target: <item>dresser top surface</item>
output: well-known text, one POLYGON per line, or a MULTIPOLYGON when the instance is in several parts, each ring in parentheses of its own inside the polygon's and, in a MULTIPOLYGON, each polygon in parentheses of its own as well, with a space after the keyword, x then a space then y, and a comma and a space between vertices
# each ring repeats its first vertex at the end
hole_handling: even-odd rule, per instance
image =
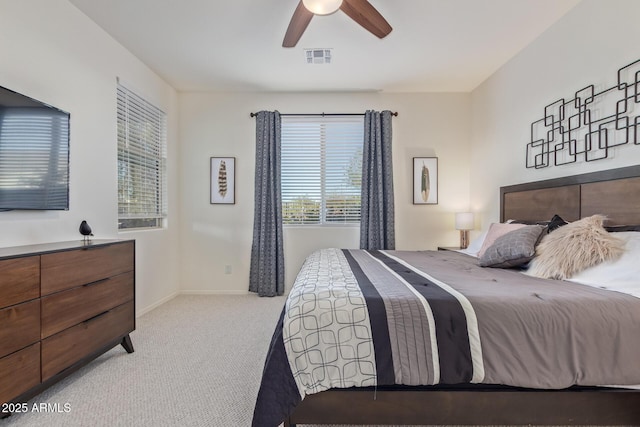
POLYGON ((54 252, 79 249, 87 249, 95 247, 134 241, 133 239, 92 239, 91 241, 85 242, 81 240, 62 242, 58 242, 39 244, 0 248, 0 260, 26 256, 39 255, 54 252))

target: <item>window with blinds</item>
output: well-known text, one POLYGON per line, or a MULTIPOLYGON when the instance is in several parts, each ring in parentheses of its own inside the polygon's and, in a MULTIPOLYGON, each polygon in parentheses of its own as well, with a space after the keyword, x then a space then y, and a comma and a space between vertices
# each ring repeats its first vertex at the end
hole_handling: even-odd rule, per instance
POLYGON ((147 228, 158 228, 163 226, 163 220, 166 216, 166 114, 156 107, 122 85, 118 84, 117 91, 118 155, 118 229, 147 228))
POLYGON ((321 225, 354 224, 360 221, 362 163, 364 132, 364 118, 360 116, 283 116, 281 120, 281 168, 283 223, 291 225, 321 225))

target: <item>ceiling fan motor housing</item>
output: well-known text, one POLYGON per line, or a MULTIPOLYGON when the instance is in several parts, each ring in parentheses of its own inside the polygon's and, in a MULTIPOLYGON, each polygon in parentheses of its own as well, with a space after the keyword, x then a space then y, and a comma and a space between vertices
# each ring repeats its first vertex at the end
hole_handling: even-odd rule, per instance
POLYGON ((317 15, 328 15, 336 12, 340 7, 342 3, 342 0, 302 0, 305 7, 311 12, 317 15))

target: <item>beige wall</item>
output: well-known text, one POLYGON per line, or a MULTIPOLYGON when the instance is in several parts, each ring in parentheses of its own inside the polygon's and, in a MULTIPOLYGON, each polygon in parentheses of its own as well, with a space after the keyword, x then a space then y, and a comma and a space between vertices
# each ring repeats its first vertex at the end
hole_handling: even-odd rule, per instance
MULTIPOLYGON (((78 223, 85 218, 92 226, 97 238, 135 238, 137 242, 137 309, 142 313, 173 296, 179 290, 203 292, 245 292, 247 288, 253 213, 253 180, 255 121, 247 114, 260 109, 278 109, 284 112, 340 112, 363 111, 369 108, 399 110, 400 116, 394 119, 394 156, 397 227, 397 247, 405 249, 431 249, 442 244, 455 244, 458 235, 453 228, 453 212, 468 209, 469 191, 468 158, 469 124, 469 94, 379 94, 375 93, 299 94, 177 94, 171 87, 65 0, 35 0, 28 2, 3 2, 0 18, 0 38, 16 42, 0 44, 0 84, 71 112, 71 163, 70 210, 66 212, 0 212, 0 243, 2 247, 76 239, 78 223), (169 226, 166 230, 119 233, 117 229, 115 86, 117 77, 165 110, 169 119, 169 226), (439 156, 440 205, 415 207, 411 203, 411 160, 413 156, 439 156), (209 156, 237 156, 237 204, 232 206, 209 205, 209 156), (233 269, 230 275, 223 274, 227 264, 233 269)), ((327 246, 358 247, 359 231, 354 227, 321 228, 288 228, 285 233, 287 282, 290 286, 300 264, 313 249, 327 246)))
MULTIPOLYGON (((255 120, 249 117, 250 112, 276 109, 284 113, 361 112, 370 109, 398 111, 400 116, 393 118, 393 147, 396 218, 396 246, 400 249, 435 249, 437 245, 455 245, 459 236, 454 229, 454 212, 468 209, 469 193, 469 94, 293 93, 229 93, 223 94, 185 93, 179 95, 181 164, 181 219, 182 289, 186 291, 209 292, 245 292, 248 284, 253 218, 255 135, 255 120), (209 205, 209 160, 211 156, 236 156, 236 205, 209 205), (412 205, 412 160, 413 156, 437 156, 439 160, 439 205, 412 205), (231 266, 232 274, 223 274, 227 265, 231 266)), ((286 283, 289 287, 305 257, 315 249, 322 247, 356 248, 359 243, 359 229, 351 227, 292 227, 285 230, 286 283)))
MULTIPOLYGON (((640 14, 640 2, 633 0, 584 0, 509 62, 472 92, 471 127, 471 206, 479 215, 484 229, 499 218, 499 187, 507 185, 632 165, 640 163, 640 146, 623 146, 613 150, 612 158, 588 163, 581 161, 572 165, 554 166, 538 170, 525 168, 525 147, 530 138, 530 124, 543 116, 545 106, 561 98, 572 99, 576 91, 595 83, 597 91, 617 84, 617 69, 639 59, 640 26, 637 19, 640 14)), ((634 116, 639 112, 637 104, 634 116)))
MULTIPOLYGON (((640 3, 634 0, 585 0, 470 94, 336 93, 176 93, 172 88, 65 0, 3 1, 0 17, 0 39, 13 42, 0 44, 0 84, 71 112, 71 209, 67 212, 0 212, 0 247, 76 239, 79 221, 88 220, 99 238, 136 238, 138 245, 137 305, 141 313, 182 290, 198 292, 245 292, 247 288, 253 215, 255 121, 248 116, 251 111, 278 109, 283 112, 359 112, 369 109, 391 109, 401 114, 393 120, 397 248, 402 249, 433 249, 439 245, 456 245, 458 234, 453 228, 453 213, 471 208, 479 214, 478 224, 484 227, 498 219, 498 186, 639 163, 640 148, 632 145, 615 150, 612 160, 529 171, 523 165, 530 124, 541 116, 544 105, 592 83, 604 88, 613 85, 617 68, 638 58, 637 46, 640 30, 634 18, 640 14, 640 3), (117 232, 115 86, 117 75, 169 113, 169 226, 168 230, 121 233, 117 232), (439 159, 439 205, 413 206, 411 200, 411 157, 436 155, 439 159), (209 160, 210 156, 236 156, 237 201, 236 205, 209 205, 209 160), (226 265, 231 267, 232 274, 224 274, 226 265)), ((327 246, 358 247, 358 229, 350 227, 292 228, 285 230, 285 250, 288 287, 304 258, 314 249, 327 246)))
POLYGON ((86 219, 92 227, 96 238, 135 238, 137 242, 137 288, 136 303, 139 314, 176 293, 178 288, 177 223, 177 133, 176 92, 66 0, 31 0, 27 1, 2 1, 0 9, 0 85, 63 109, 71 113, 70 146, 70 211, 26 212, 0 212, 0 243, 2 247, 79 239, 78 227, 81 220, 86 219), (170 228, 159 231, 117 233, 116 121, 116 79, 117 75, 168 113, 169 188, 170 228))

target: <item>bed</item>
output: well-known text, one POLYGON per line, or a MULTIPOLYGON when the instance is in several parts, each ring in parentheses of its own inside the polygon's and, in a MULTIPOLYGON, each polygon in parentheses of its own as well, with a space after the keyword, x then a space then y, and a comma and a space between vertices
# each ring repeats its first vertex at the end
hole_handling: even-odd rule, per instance
MULTIPOLYGON (((491 425, 640 425, 640 392, 631 387, 640 383, 640 297, 565 281, 530 278, 515 269, 482 268, 469 256, 453 252, 365 252, 332 249, 316 253, 306 261, 284 309, 271 342, 252 424, 261 427, 302 424, 491 425), (346 299, 320 293, 333 292, 322 283, 335 280, 349 284, 341 291, 351 305, 347 308, 330 303, 346 299), (314 340, 331 343, 336 357, 314 353, 314 340), (416 311, 424 318, 420 322, 407 315, 416 311), (624 320, 609 317, 612 312, 623 313, 624 320), (333 323, 339 326, 333 331, 320 328, 333 323), (560 320, 580 326, 570 330, 560 320), (350 288, 353 278, 358 286, 350 288), (531 319, 523 327, 522 319, 531 319), (320 291, 307 293, 304 288, 320 291)), ((501 220, 516 219, 527 225, 548 220, 555 214, 571 222, 597 214, 608 215, 607 226, 633 233, 640 221, 640 166, 625 168, 500 188, 501 220)))

